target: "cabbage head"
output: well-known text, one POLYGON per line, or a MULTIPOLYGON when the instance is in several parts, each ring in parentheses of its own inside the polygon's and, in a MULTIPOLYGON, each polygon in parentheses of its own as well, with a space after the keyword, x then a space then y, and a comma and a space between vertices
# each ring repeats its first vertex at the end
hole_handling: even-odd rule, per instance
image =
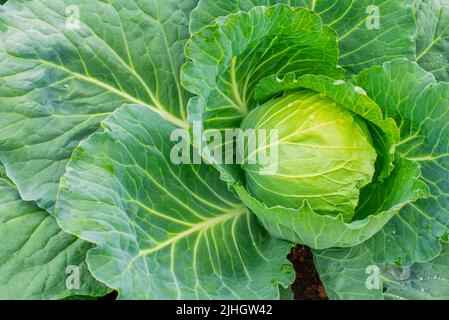
POLYGON ((265 199, 265 203, 270 206, 281 205, 285 207, 296 208, 306 199, 316 213, 334 215, 342 214, 349 222, 352 218, 359 200, 360 190, 373 180, 377 155, 370 134, 363 120, 324 95, 310 90, 305 90, 274 99, 254 110, 243 120, 242 130, 252 129, 256 130, 265 129, 267 133, 277 131, 277 141, 257 141, 257 150, 250 150, 247 143, 245 150, 248 158, 255 157, 263 150, 270 155, 277 153, 277 166, 271 169, 266 162, 257 161, 253 164, 246 161, 243 166, 246 176, 246 185, 249 192, 259 199, 265 199))

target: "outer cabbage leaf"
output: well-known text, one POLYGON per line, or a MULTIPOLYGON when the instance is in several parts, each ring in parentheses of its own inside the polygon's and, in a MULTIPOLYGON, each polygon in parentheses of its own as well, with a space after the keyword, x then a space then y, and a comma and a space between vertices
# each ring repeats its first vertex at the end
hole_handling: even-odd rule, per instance
POLYGON ((370 97, 374 99, 388 116, 394 118, 400 127, 401 133, 401 140, 397 147, 398 152, 402 153, 404 157, 420 163, 422 167, 422 180, 426 182, 430 188, 431 196, 427 199, 422 199, 408 206, 381 232, 369 244, 377 262, 395 263, 409 265, 415 262, 427 261, 437 256, 442 248, 437 239, 446 238, 449 233, 449 191, 448 187, 449 173, 449 110, 448 106, 449 96, 449 83, 437 83, 432 74, 425 71, 415 63, 405 60, 398 60, 386 64, 382 67, 375 67, 361 73, 355 80, 358 84, 364 88, 370 97))
POLYGON ((363 245, 348 249, 330 249, 320 252, 314 250, 314 258, 315 264, 326 289, 329 299, 408 299, 431 300, 440 299, 445 300, 449 299, 449 250, 449 244, 445 243, 441 255, 429 262, 416 263, 410 267, 400 267, 393 265, 383 265, 376 262, 372 255, 372 251, 363 245))
POLYGON ((151 1, 135 0, 130 1, 112 0, 99 1, 83 0, 10 0, 0 8, 0 157, 7 169, 8 175, 16 184, 25 200, 35 200, 40 207, 48 209, 53 207, 58 184, 72 151, 80 141, 98 129, 100 121, 124 103, 135 103, 154 110, 167 120, 185 128, 186 106, 189 94, 181 88, 179 77, 180 68, 184 61, 183 49, 189 35, 188 26, 190 11, 197 5, 197 0, 155 0, 151 1))
POLYGON ((199 32, 204 27, 213 23, 216 18, 226 16, 232 13, 235 13, 239 11, 249 12, 254 6, 272 6, 278 4, 284 4, 293 7, 308 7, 311 0, 236 0, 224 1, 220 0, 216 1, 200 0, 197 7, 191 12, 190 29, 192 34, 199 32))
POLYGON ((252 7, 263 5, 267 6, 279 3, 286 3, 293 7, 306 7, 318 13, 326 24, 333 28, 338 33, 338 40, 341 54, 340 59, 340 64, 349 71, 355 73, 367 67, 385 62, 398 57, 414 58, 415 45, 413 39, 416 32, 416 27, 413 7, 415 0, 398 1, 392 0, 287 0, 200 0, 197 8, 193 10, 190 23, 191 32, 197 32, 203 27, 213 22, 215 18, 239 11, 249 11, 252 7))
POLYGON ((76 294, 80 295, 101 296, 107 293, 108 289, 93 279, 88 270, 85 261, 85 252, 92 247, 89 243, 63 232, 57 224, 54 218, 31 202, 26 202, 21 199, 16 187, 5 175, 4 169, 0 164, 0 236, 2 240, 0 246, 0 299, 59 299, 76 294), (78 274, 73 267, 79 268, 79 279, 75 279, 78 274), (66 285, 66 281, 75 288, 66 285), (76 287, 79 280, 79 288, 76 287))
POLYGON ((218 172, 210 165, 174 165, 170 159, 171 148, 176 144, 170 141, 170 135, 176 127, 168 123, 151 110, 133 105, 118 110, 103 122, 104 131, 93 135, 76 149, 67 171, 62 179, 57 208, 57 217, 64 229, 88 241, 95 243, 98 247, 89 251, 87 261, 94 276, 119 292, 122 299, 270 299, 279 298, 279 285, 288 286, 293 280, 292 268, 285 256, 292 244, 273 238, 218 177, 218 172))
POLYGON ((435 75, 438 80, 443 81, 449 81, 449 0, 419 0, 417 3, 417 14, 418 36, 416 41, 417 45, 417 61, 421 67, 435 75))
POLYGON ((261 79, 272 74, 285 74, 291 72, 298 74, 322 74, 336 77, 342 73, 337 67, 337 59, 338 51, 335 33, 329 28, 322 26, 321 19, 314 13, 302 8, 293 9, 283 4, 271 7, 254 7, 248 13, 242 12, 219 18, 214 25, 206 27, 192 37, 186 48, 186 55, 193 61, 184 65, 182 77, 184 86, 191 92, 199 96, 190 100, 189 110, 192 121, 203 121, 205 130, 212 129, 238 128, 243 118, 254 105, 254 89, 261 79))
POLYGON ((384 112, 397 120, 401 130, 401 141, 396 148, 406 157, 420 162, 422 166, 423 178, 430 187, 431 197, 407 206, 378 233, 360 246, 349 249, 331 249, 315 253, 315 260, 318 270, 331 298, 353 299, 358 298, 448 299, 447 269, 449 246, 439 242, 448 238, 448 200, 447 196, 448 166, 448 138, 447 125, 449 118, 447 103, 449 99, 449 85, 445 83, 437 83, 434 77, 415 63, 403 59, 380 66, 362 72, 355 80, 357 84, 364 87, 369 95, 382 107, 384 112), (368 290, 365 284, 367 277, 366 268, 371 265, 377 265, 382 272, 381 282, 382 286, 377 290, 368 290))

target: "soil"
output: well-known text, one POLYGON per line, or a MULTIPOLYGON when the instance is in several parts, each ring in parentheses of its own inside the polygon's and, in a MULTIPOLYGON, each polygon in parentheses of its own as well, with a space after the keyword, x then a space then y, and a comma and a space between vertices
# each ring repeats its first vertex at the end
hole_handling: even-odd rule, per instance
POLYGON ((103 297, 98 298, 98 300, 105 300, 107 301, 112 300, 116 300, 118 296, 118 292, 116 291, 112 291, 112 292, 103 297))
POLYGON ((313 256, 310 249, 305 246, 297 245, 288 256, 288 259, 293 263, 296 274, 296 279, 292 286, 295 300, 328 300, 327 295, 323 285, 321 282, 313 261, 313 256))

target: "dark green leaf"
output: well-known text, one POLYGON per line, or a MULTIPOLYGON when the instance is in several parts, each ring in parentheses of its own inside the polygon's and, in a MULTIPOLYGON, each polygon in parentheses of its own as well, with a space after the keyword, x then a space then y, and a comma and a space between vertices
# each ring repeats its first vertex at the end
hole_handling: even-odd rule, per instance
POLYGON ((417 62, 426 70, 433 73, 439 81, 449 81, 449 0, 417 0, 417 23, 418 27, 417 48, 417 62))
POLYGON ((377 260, 392 263, 399 261, 403 264, 408 265, 416 261, 426 261, 438 255, 441 248, 437 240, 449 232, 449 228, 449 166, 449 110, 448 106, 449 96, 449 83, 437 83, 433 75, 425 71, 415 63, 404 60, 399 60, 386 64, 382 67, 376 67, 363 72, 356 79, 357 84, 365 89, 370 97, 374 99, 388 116, 395 119, 401 130, 401 141, 397 146, 398 151, 406 158, 420 163, 422 167, 422 179, 430 186, 431 198, 420 200, 404 209, 399 216, 392 221, 390 225, 373 240, 372 248, 377 260))
POLYGON ((416 32, 416 27, 413 7, 416 0, 399 1, 395 0, 267 0, 200 0, 197 8, 193 11, 190 26, 192 32, 197 32, 203 27, 213 22, 215 18, 242 10, 248 11, 255 6, 268 6, 280 3, 286 3, 293 7, 306 7, 318 13, 326 24, 333 28, 338 33, 338 41, 341 53, 340 64, 352 73, 356 73, 367 67, 385 62, 398 57, 415 58, 415 45, 413 40, 416 32))
POLYGON ((189 35, 188 28, 189 14, 198 0, 174 0, 130 1, 112 0, 102 1, 80 0, 32 0, 26 1, 10 0, 0 10, 0 158, 8 170, 9 176, 17 185, 24 199, 36 201, 39 206, 48 209, 53 207, 59 182, 73 150, 79 142, 98 129, 100 121, 124 103, 136 103, 157 112, 167 120, 182 127, 186 127, 186 105, 189 95, 181 88, 179 71, 185 60, 183 53, 184 45, 189 35))
POLYGON ((0 239, 3 239, 0 243, 0 299, 59 299, 72 295, 82 295, 101 296, 107 293, 108 289, 93 279, 88 270, 85 261, 85 252, 92 246, 88 243, 62 231, 53 217, 33 203, 23 201, 13 183, 5 177, 4 169, 0 164, 0 239))
POLYGON ((286 287, 293 281, 292 266, 285 257, 292 245, 274 238, 261 226, 254 215, 230 192, 213 167, 205 165, 174 165, 170 159, 170 153, 174 143, 170 141, 170 135, 176 128, 151 111, 140 106, 127 106, 117 111, 103 123, 105 131, 93 135, 76 149, 66 175, 62 179, 57 211, 58 220, 64 228, 99 246, 88 253, 88 263, 94 276, 118 291, 121 299, 279 299, 279 285, 286 287))

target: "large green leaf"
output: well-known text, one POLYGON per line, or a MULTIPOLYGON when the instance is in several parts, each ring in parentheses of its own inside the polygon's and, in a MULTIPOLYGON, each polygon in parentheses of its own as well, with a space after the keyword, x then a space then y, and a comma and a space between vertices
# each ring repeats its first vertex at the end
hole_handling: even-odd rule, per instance
POLYGON ((85 253, 92 245, 62 231, 57 224, 54 218, 31 202, 26 202, 22 200, 14 184, 5 176, 4 169, 0 164, 0 299, 58 299, 73 295, 79 295, 102 296, 108 292, 107 288, 94 280, 88 270, 85 261, 85 253))
POLYGON ((285 258, 292 244, 273 238, 233 194, 229 192, 213 167, 205 165, 175 165, 170 159, 171 150, 176 143, 170 141, 170 136, 175 128, 149 109, 133 105, 118 110, 103 122, 104 132, 94 134, 76 149, 66 174, 62 179, 57 209, 57 217, 63 228, 99 246, 89 252, 87 261, 94 276, 119 292, 122 299, 248 299, 260 298, 269 299, 279 298, 279 285, 288 286, 293 280, 292 267, 285 258))
POLYGON ((180 68, 185 59, 183 54, 184 44, 189 36, 188 25, 190 11, 197 5, 197 0, 134 0, 130 1, 112 0, 99 1, 83 0, 10 0, 0 8, 0 157, 7 169, 8 174, 17 185, 24 200, 34 200, 43 208, 53 208, 58 183, 73 150, 80 141, 97 130, 102 119, 126 102, 139 104, 156 112, 168 121, 182 127, 187 127, 185 106, 189 96, 181 87, 179 78, 180 68))
POLYGON ((199 31, 206 26, 213 23, 216 18, 224 16, 241 11, 247 12, 255 6, 272 6, 278 4, 285 4, 294 7, 308 7, 310 0, 234 0, 226 1, 220 0, 216 1, 206 0, 199 0, 197 7, 192 11, 190 23, 190 30, 192 34, 199 31))
POLYGON ((318 270, 331 298, 387 298, 426 299, 447 299, 449 295, 447 270, 449 245, 440 243, 440 239, 447 240, 449 215, 448 206, 449 151, 448 134, 449 111, 448 107, 449 95, 449 83, 437 83, 434 77, 414 63, 406 60, 399 60, 362 72, 355 80, 383 109, 388 116, 395 118, 401 129, 401 141, 396 148, 406 157, 422 164, 423 179, 430 187, 431 197, 407 206, 386 226, 372 238, 357 247, 349 249, 332 249, 314 253, 318 270), (382 273, 381 286, 378 290, 370 290, 366 287, 367 269, 370 265, 376 265, 382 273))
POLYGON ((417 23, 418 27, 417 48, 417 62, 426 70, 433 73, 439 81, 449 81, 449 0, 419 0, 417 3, 417 23))
POLYGON ((338 40, 341 53, 340 64, 348 70, 355 73, 367 67, 385 62, 398 57, 414 58, 414 39, 416 28, 413 6, 416 0, 398 1, 394 0, 271 0, 200 0, 197 8, 193 10, 190 26, 192 32, 197 32, 203 27, 213 22, 215 18, 239 11, 247 11, 256 6, 267 6, 279 3, 286 3, 293 7, 306 7, 318 13, 326 24, 333 28, 338 33, 338 40))
POLYGON ((369 243, 378 262, 396 262, 404 265, 408 265, 416 261, 427 261, 438 255, 441 249, 438 239, 449 234, 449 169, 449 110, 448 106, 449 96, 449 83, 437 83, 433 75, 425 71, 415 63, 404 60, 398 60, 387 64, 382 67, 375 67, 363 72, 355 79, 358 85, 363 87, 370 97, 374 99, 388 116, 394 118, 400 127, 401 133, 401 142, 397 145, 397 149, 404 157, 419 162, 422 167, 422 179, 430 186, 431 198, 420 200, 404 209, 399 216, 392 221, 389 226, 369 243))
POLYGON ((427 299, 440 299, 445 300, 449 299, 449 244, 445 243, 440 256, 428 262, 417 263, 409 267, 398 267, 394 265, 380 265, 372 258, 372 252, 363 245, 349 249, 329 249, 322 252, 314 251, 314 258, 315 264, 326 289, 329 298, 334 299, 427 299))
POLYGON ((187 44, 186 54, 192 61, 183 67, 183 84, 191 92, 199 96, 190 100, 189 110, 192 120, 203 120, 205 129, 237 128, 250 109, 255 107, 254 90, 259 81, 265 77, 274 74, 280 75, 292 72, 296 74, 322 74, 336 77, 342 72, 337 67, 337 59, 338 51, 335 33, 329 28, 323 27, 320 18, 315 14, 302 8, 293 9, 283 4, 271 7, 255 7, 247 13, 241 12, 218 19, 217 23, 202 29, 200 33, 195 34, 187 44))

